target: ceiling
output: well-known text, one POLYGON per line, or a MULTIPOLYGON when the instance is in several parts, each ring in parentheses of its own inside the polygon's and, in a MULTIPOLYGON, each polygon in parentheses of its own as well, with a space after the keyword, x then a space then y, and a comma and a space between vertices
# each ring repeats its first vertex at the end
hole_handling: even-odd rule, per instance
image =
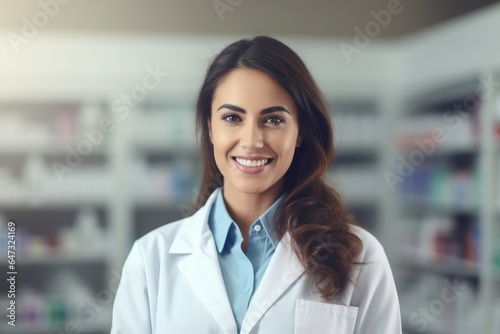
MULTIPOLYGON (((81 1, 59 0, 20 1, 0 0, 0 29, 20 34, 25 20, 33 22, 35 17, 43 22, 42 3, 52 4, 62 2, 57 7, 49 6, 52 16, 48 16, 43 30, 140 33, 233 34, 256 35, 260 34, 326 37, 355 37, 355 26, 363 29, 367 23, 374 20, 371 11, 380 12, 399 0, 373 0, 369 1, 351 0, 330 1, 321 0, 155 0, 132 1, 128 0, 85 0, 81 1), (214 4, 219 4, 222 14, 218 14, 214 4)), ((396 8, 401 12, 392 15, 386 26, 381 28, 377 36, 381 38, 395 38, 407 35, 498 2, 498 0, 435 0, 400 0, 400 4, 396 8)))

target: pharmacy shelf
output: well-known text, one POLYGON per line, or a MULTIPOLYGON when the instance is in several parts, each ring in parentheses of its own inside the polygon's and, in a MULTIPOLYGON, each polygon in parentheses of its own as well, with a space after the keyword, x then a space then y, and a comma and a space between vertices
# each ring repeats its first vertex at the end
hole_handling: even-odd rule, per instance
POLYGON ((72 209, 77 209, 81 207, 86 207, 103 208, 107 206, 108 199, 104 199, 100 200, 95 198, 92 200, 88 199, 82 200, 69 200, 66 198, 62 199, 51 199, 50 201, 44 200, 9 199, 0 199, 0 209, 12 209, 35 210, 41 209, 46 210, 55 210, 59 209, 63 210, 72 209))
MULTIPOLYGON (((431 154, 426 155, 426 159, 448 158, 455 156, 469 156, 476 155, 480 153, 480 147, 475 145, 470 146, 444 147, 439 147, 435 149, 431 154)), ((401 151, 402 156, 407 156, 415 150, 409 149, 405 149, 401 151)), ((414 149, 419 151, 421 150, 417 147, 414 149)))
POLYGON ((343 156, 356 155, 364 157, 369 156, 377 155, 379 153, 380 149, 379 147, 374 145, 371 143, 365 146, 363 145, 337 145, 335 155, 338 156, 343 156))
POLYGON ((100 264, 106 264, 108 260, 106 256, 103 256, 103 254, 107 254, 108 250, 103 250, 102 252, 91 254, 84 252, 77 253, 71 254, 50 254, 35 256, 17 256, 16 261, 16 266, 36 266, 55 265, 59 266, 76 265, 91 264, 95 263, 100 264))
POLYGON ((406 319, 408 319, 410 315, 406 316, 408 317, 402 316, 403 334, 423 334, 421 333, 430 334, 457 334, 450 330, 449 326, 442 325, 441 327, 435 326, 431 326, 427 327, 424 331, 420 330, 414 326, 410 324, 410 322, 406 319))
MULTIPOLYGON (((21 275, 25 270, 27 275, 23 280, 23 293, 32 290, 41 298, 47 298, 51 293, 47 288, 47 284, 62 273, 71 273, 81 278, 81 286, 75 285, 76 289, 85 287, 97 292, 104 287, 116 266, 112 266, 112 250, 103 246, 98 253, 93 250, 98 246, 97 239, 90 236, 88 224, 82 223, 77 231, 75 218, 83 211, 89 210, 98 217, 98 224, 107 234, 113 223, 115 208, 107 191, 111 189, 113 176, 111 165, 113 158, 112 142, 116 132, 103 133, 100 141, 93 142, 84 136, 83 130, 99 129, 99 121, 114 114, 106 114, 105 104, 89 105, 81 101, 73 103, 63 103, 55 101, 34 101, 26 104, 24 96, 22 100, 0 102, 0 118, 6 138, 0 142, 0 187, 2 191, 0 198, 0 215, 3 220, 13 220, 16 224, 17 251, 16 265, 21 275), (55 161, 64 165, 68 157, 79 164, 64 175, 61 183, 51 165, 55 161), (83 241, 82 235, 86 235, 95 242, 83 241), (63 242, 63 235, 69 238, 63 242), (39 253, 31 254, 37 248, 39 253), (87 228, 81 229, 84 224, 87 228)), ((12 327, 4 323, 1 333, 59 333, 68 331, 65 327, 72 319, 64 319, 60 326, 37 325, 33 327, 23 321, 19 312, 16 327, 12 327)), ((107 316, 99 323, 80 322, 79 333, 96 334, 109 333, 111 317, 107 316)), ((7 263, 3 258, 0 267, 6 269, 7 263)), ((68 304, 64 312, 71 311, 68 304)))
POLYGON ((449 259, 441 261, 431 262, 418 261, 411 258, 399 260, 397 266, 407 269, 413 269, 422 272, 431 273, 441 275, 447 275, 468 278, 478 279, 480 274, 478 263, 474 263, 466 262, 460 259, 449 259))
POLYGON ((361 199, 357 199, 348 198, 344 199, 345 203, 348 207, 357 208, 376 208, 380 204, 375 200, 361 199))
MULTIPOLYGON (((499 199, 493 199, 491 187, 495 182, 493 174, 491 153, 499 151, 499 147, 493 147, 493 137, 490 133, 492 109, 489 103, 481 103, 478 110, 469 112, 471 123, 465 123, 471 131, 455 132, 449 127, 447 134, 454 137, 464 144, 454 145, 455 140, 450 140, 425 156, 425 161, 419 174, 414 174, 410 184, 404 187, 396 209, 401 219, 417 225, 424 218, 427 225, 420 224, 421 228, 430 228, 430 224, 435 221, 435 230, 430 230, 436 237, 441 252, 467 249, 469 256, 480 256, 481 262, 473 262, 449 256, 428 255, 441 260, 429 261, 419 260, 416 256, 420 250, 416 250, 406 256, 396 256, 395 269, 396 279, 402 287, 411 276, 410 282, 420 276, 415 273, 432 275, 438 277, 456 277, 467 280, 473 285, 477 286, 476 295, 479 305, 492 309, 500 290, 494 286, 500 283, 500 273, 495 272, 495 266, 492 260, 495 232, 500 226, 495 226, 495 217, 500 218, 499 208, 490 204, 499 199), (423 196, 417 197, 408 196, 410 191, 421 191, 423 196), (443 221, 451 221, 450 225, 439 226, 443 221), (477 183, 485 179, 490 183, 486 185, 477 183), (465 145, 466 138, 471 142, 465 145), (476 193, 480 189, 481 197, 476 193), (453 201, 460 198, 460 202, 453 201)), ((451 106, 473 96, 480 83, 479 76, 462 81, 456 80, 440 87, 425 87, 426 91, 417 92, 402 102, 401 108, 407 110, 398 116, 403 122, 414 126, 405 128, 397 142, 400 156, 407 157, 418 149, 422 153, 422 149, 412 145, 414 138, 424 137, 431 129, 444 125, 439 122, 442 114, 449 110, 451 106)), ((468 314, 462 314, 458 311, 447 328, 432 328, 430 323, 425 333, 450 333, 454 331, 458 321, 468 321, 468 314)), ((409 323, 409 312, 402 304, 403 326, 406 333, 419 333, 418 328, 409 323)), ((485 324, 485 332, 490 332, 489 325, 485 324)), ((420 297, 411 295, 412 300, 420 297)), ((491 315, 487 315, 485 319, 491 319, 491 315)), ((428 234, 425 238, 434 238, 428 234)), ((422 279, 429 276, 423 274, 422 279)), ((427 243, 427 247, 433 247, 427 243)))
MULTIPOLYGON (((16 323, 15 327, 5 325, 5 334, 29 334, 52 333, 66 333, 65 326, 52 326, 48 325, 32 326, 26 324, 20 323, 16 323)), ((108 324, 89 324, 81 325, 75 322, 75 324, 79 326, 77 333, 84 334, 105 333, 109 333, 110 327, 108 324)))
POLYGON ((452 204, 441 204, 433 203, 429 201, 405 199, 400 204, 403 209, 402 210, 413 215, 419 215, 426 214, 430 212, 435 213, 449 215, 478 215, 480 209, 478 205, 466 204, 462 205, 452 204))
MULTIPOLYGON (((175 211, 179 211, 178 204, 174 203, 170 201, 160 200, 151 200, 147 201, 134 201, 133 205, 135 209, 146 210, 156 210, 175 211)), ((185 201, 179 200, 179 203, 182 203, 191 204, 190 199, 186 199, 185 201)))
POLYGON ((170 155, 191 157, 199 155, 199 153, 196 148, 190 145, 170 146, 168 143, 156 142, 154 143, 145 144, 143 143, 133 144, 131 147, 138 152, 142 152, 154 154, 161 154, 170 155))
MULTIPOLYGON (((60 148, 60 146, 70 146, 74 150, 79 143, 78 141, 74 143, 55 143, 51 145, 39 145, 30 143, 24 144, 18 144, 6 146, 0 145, 0 155, 26 155, 30 154, 43 155, 47 155, 66 156, 70 151, 60 148)), ((108 152, 107 144, 102 144, 98 146, 92 146, 92 151, 88 154, 86 154, 83 158, 87 156, 106 156, 108 152)))

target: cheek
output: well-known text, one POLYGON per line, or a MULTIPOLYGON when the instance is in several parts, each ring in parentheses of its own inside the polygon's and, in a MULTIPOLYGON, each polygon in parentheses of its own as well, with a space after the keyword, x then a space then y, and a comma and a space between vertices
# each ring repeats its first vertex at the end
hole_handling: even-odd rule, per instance
POLYGON ((215 136, 213 142, 215 153, 219 155, 223 155, 229 148, 229 138, 226 136, 219 134, 215 136))
POLYGON ((232 146, 232 140, 226 133, 218 132, 214 137, 213 135, 214 156, 217 164, 219 168, 223 167, 227 164, 228 158, 227 160, 228 155, 231 150, 232 146))
POLYGON ((292 140, 288 140, 290 141, 283 142, 281 146, 279 148, 278 154, 280 155, 282 159, 287 161, 288 162, 292 160, 295 152, 295 144, 292 140))
POLYGON ((298 130, 292 129, 288 129, 285 131, 280 131, 272 134, 269 138, 268 143, 271 149, 279 158, 278 164, 284 163, 289 164, 292 160, 295 152, 296 146, 296 142, 298 135, 298 130))

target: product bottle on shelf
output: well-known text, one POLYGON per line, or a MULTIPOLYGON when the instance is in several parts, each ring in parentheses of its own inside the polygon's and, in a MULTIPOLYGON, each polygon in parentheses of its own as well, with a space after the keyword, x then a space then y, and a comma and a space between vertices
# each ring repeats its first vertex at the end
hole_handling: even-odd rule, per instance
POLYGON ((102 250, 104 238, 104 232, 99 225, 99 220, 95 211, 89 208, 86 208, 81 211, 78 214, 75 221, 75 228, 76 232, 79 237, 80 241, 80 245, 81 251, 87 254, 97 253, 102 250))
POLYGON ((43 186, 43 181, 46 180, 45 176, 46 176, 44 163, 42 159, 39 155, 28 155, 24 164, 23 169, 22 175, 23 179, 23 184, 28 200, 33 201, 39 202, 42 198, 43 186))
POLYGON ((34 289, 28 287, 24 287, 18 295, 19 313, 18 324, 21 324, 26 327, 35 328, 39 327, 47 323, 47 319, 45 307, 46 306, 43 297, 34 289))

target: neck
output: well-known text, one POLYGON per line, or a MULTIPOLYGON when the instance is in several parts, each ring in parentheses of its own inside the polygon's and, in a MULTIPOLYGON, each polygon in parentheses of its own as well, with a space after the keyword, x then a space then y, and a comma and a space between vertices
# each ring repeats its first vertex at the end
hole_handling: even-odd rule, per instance
POLYGON ((256 193, 245 193, 237 190, 231 187, 224 187, 223 195, 225 204, 229 214, 237 224, 246 240, 251 224, 260 216, 278 199, 281 194, 281 186, 277 184, 262 193, 254 194, 256 193))

